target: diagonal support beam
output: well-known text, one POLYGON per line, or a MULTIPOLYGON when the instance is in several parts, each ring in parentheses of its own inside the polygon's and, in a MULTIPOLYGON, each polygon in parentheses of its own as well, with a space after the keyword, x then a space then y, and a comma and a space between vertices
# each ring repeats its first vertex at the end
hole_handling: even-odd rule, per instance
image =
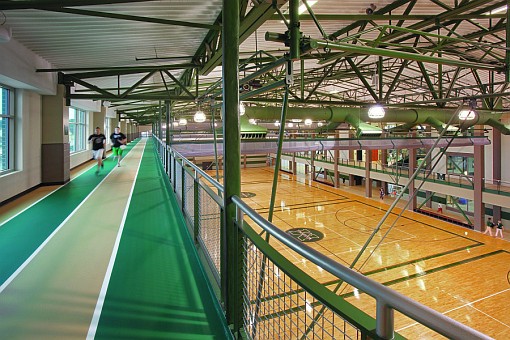
POLYGON ((133 91, 144 82, 153 75, 156 71, 151 71, 132 86, 123 93, 120 97, 120 98, 124 98, 133 91))
POLYGON ((195 97, 182 83, 167 70, 164 70, 165 74, 167 74, 182 90, 187 93, 190 97, 195 98, 195 97))
POLYGON ((352 60, 351 58, 346 58, 347 61, 358 77, 360 79, 376 102, 380 101, 379 100, 379 97, 371 86, 367 81, 366 79, 357 66, 352 60))

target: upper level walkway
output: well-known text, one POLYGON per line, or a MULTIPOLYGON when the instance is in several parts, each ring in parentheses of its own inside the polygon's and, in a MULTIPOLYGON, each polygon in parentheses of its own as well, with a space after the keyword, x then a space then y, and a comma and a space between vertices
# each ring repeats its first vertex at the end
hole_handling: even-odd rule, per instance
POLYGON ((105 163, 105 167, 98 176, 94 165, 86 169, 64 186, 41 189, 0 207, 0 337, 4 339, 152 339, 227 339, 232 337, 197 256, 183 218, 168 181, 157 160, 151 140, 142 139, 130 143, 127 154, 118 168, 109 157, 105 163), (31 196, 44 195, 39 199, 30 199, 31 196))

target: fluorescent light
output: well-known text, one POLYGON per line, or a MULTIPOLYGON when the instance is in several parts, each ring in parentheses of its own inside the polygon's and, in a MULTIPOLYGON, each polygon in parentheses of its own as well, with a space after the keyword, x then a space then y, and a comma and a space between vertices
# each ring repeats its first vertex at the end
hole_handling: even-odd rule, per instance
POLYGON ((204 112, 202 111, 197 111, 194 116, 194 121, 198 123, 200 123, 205 122, 206 118, 206 116, 204 112))
POLYGON ((368 113, 369 118, 375 119, 379 119, 384 117, 385 115, 385 111, 383 107, 381 105, 377 104, 370 107, 368 113))
POLYGON ((462 120, 471 120, 475 119, 476 115, 475 111, 470 109, 471 110, 461 110, 458 115, 459 119, 462 120))
MULTIPOLYGON (((306 4, 302 4, 301 6, 300 4, 298 11, 299 15, 303 14, 307 9, 305 5, 306 4)), ((308 0, 307 2, 310 7, 311 7, 316 4, 318 0, 308 0)))
POLYGON ((240 102, 239 107, 239 115, 241 116, 245 114, 245 106, 243 102, 240 102))
POLYGON ((290 120, 294 123, 299 123, 303 121, 302 119, 292 119, 290 120))
POLYGON ((501 7, 500 7, 493 10, 489 11, 483 14, 485 15, 489 15, 496 14, 502 12, 507 11, 507 7, 506 5, 501 7))

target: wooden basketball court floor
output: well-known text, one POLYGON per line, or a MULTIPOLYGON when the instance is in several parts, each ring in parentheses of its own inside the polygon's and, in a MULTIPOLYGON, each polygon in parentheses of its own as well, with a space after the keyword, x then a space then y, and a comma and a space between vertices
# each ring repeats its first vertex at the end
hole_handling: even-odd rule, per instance
MULTIPOLYGON (((359 272, 411 298, 496 339, 510 339, 510 242, 406 210, 397 220, 401 208, 395 208, 354 267, 359 272)), ((352 193, 291 175, 281 173, 279 179, 273 221, 275 225, 285 231, 295 228, 308 228, 321 232, 325 238, 305 244, 346 266, 350 265, 389 207, 390 202, 365 198, 352 193)), ((375 300, 345 284, 338 286, 338 280, 330 274, 305 260, 273 239, 272 245, 299 267, 357 307, 375 318, 375 300)), ((273 176, 273 170, 269 168, 242 169, 242 196, 246 202, 264 216, 268 216, 273 176)), ((440 338, 441 337, 396 312, 396 331, 410 339, 440 338)))

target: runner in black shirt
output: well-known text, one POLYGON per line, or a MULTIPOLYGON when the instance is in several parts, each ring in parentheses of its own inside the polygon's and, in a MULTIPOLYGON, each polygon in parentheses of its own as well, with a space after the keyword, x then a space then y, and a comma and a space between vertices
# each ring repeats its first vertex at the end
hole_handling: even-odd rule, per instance
POLYGON ((104 150, 105 152, 106 135, 102 134, 100 128, 96 126, 95 133, 89 136, 88 141, 92 142, 93 158, 97 160, 98 164, 98 167, 96 173, 97 174, 99 173, 100 169, 104 166, 102 161, 104 150))

